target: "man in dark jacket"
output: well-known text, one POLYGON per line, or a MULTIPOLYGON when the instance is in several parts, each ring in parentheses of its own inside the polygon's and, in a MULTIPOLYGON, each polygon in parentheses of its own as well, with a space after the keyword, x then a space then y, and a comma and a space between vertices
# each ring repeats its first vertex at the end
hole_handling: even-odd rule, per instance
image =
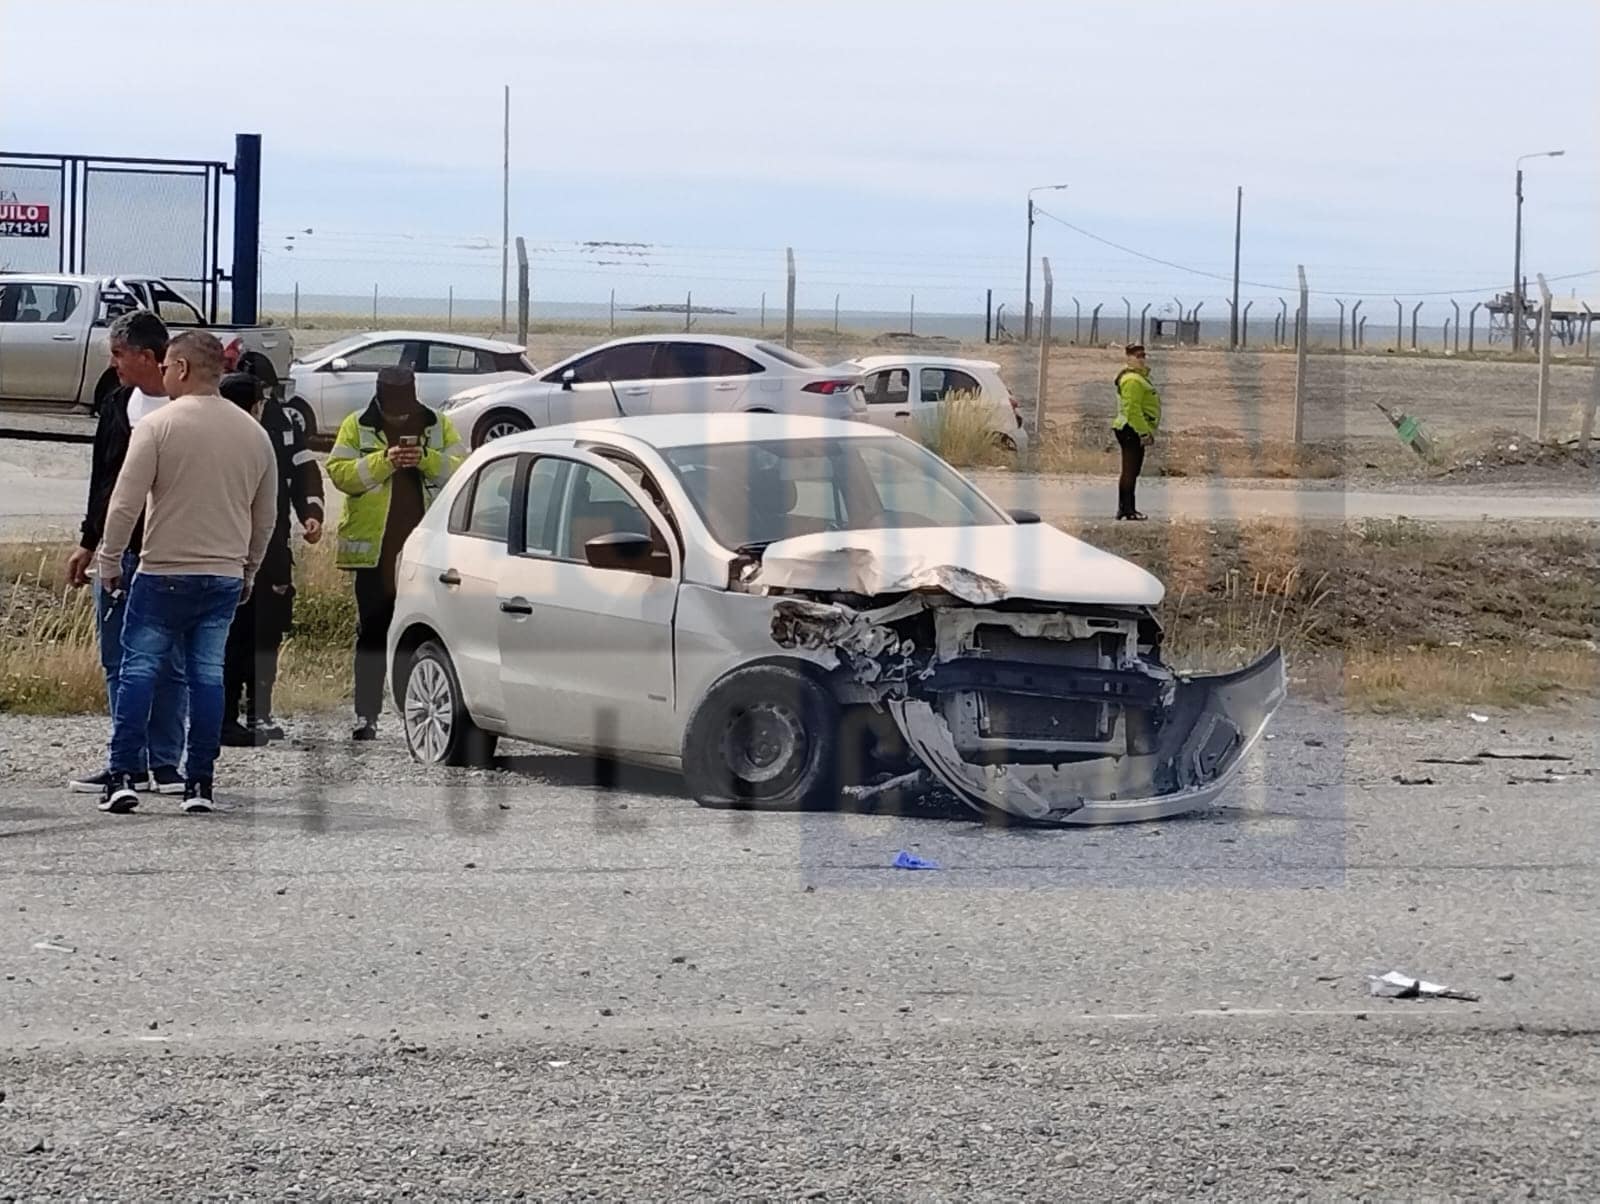
POLYGON ((272 693, 277 675, 279 650, 292 625, 294 590, 290 530, 290 512, 300 521, 306 543, 315 544, 322 538, 323 494, 321 475, 300 428, 276 400, 268 397, 261 381, 250 373, 234 372, 222 378, 221 395, 254 414, 270 437, 277 464, 277 522, 251 596, 237 610, 229 633, 224 666, 225 704, 221 743, 235 747, 259 746, 284 735, 272 716, 272 693))
MULTIPOLYGON (((70 555, 65 572, 74 589, 90 584, 88 572, 101 539, 108 504, 126 455, 133 427, 167 402, 161 367, 168 343, 168 331, 156 314, 140 309, 117 318, 109 331, 110 357, 120 385, 101 402, 92 455, 91 476, 79 547, 70 555)), ((178 770, 184 750, 188 698, 182 658, 175 653, 164 667, 156 686, 141 788, 164 794, 181 794, 185 784, 178 770)), ((95 583, 96 628, 113 721, 120 680, 124 600, 138 565, 143 533, 141 516, 123 558, 119 589, 107 589, 95 583)), ((77 793, 101 793, 106 785, 106 772, 98 770, 75 777, 68 785, 77 793)))

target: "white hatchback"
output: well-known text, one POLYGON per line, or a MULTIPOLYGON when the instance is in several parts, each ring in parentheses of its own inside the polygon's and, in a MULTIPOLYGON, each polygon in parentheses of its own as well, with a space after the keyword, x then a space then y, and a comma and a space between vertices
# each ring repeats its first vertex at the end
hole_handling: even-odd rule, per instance
POLYGON ((870 356, 846 361, 844 366, 862 373, 868 408, 867 421, 915 437, 927 426, 938 421, 939 414, 950 399, 959 399, 981 405, 987 412, 990 430, 996 444, 1007 451, 1023 451, 1029 442, 1017 405, 1000 374, 1000 364, 990 361, 911 354, 870 356))
POLYGON ((311 436, 333 437, 346 416, 362 411, 374 398, 378 371, 386 367, 405 367, 414 371, 418 396, 424 405, 438 409, 453 395, 474 385, 529 379, 536 371, 522 347, 512 343, 464 335, 396 330, 361 334, 330 344, 292 364, 285 394, 291 417, 311 436))
POLYGON ((865 419, 866 405, 859 374, 850 368, 829 368, 779 344, 755 339, 715 335, 663 334, 619 339, 571 356, 532 379, 472 389, 454 396, 446 408, 459 432, 475 447, 510 434, 576 421, 664 414, 712 412, 772 413, 842 419, 865 419))

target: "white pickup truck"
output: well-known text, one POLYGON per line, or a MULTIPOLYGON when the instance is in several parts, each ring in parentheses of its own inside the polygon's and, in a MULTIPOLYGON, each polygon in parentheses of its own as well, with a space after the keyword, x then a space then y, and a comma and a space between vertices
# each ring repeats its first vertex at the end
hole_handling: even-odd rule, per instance
POLYGON ((172 331, 197 328, 212 330, 226 346, 235 344, 239 362, 278 389, 294 356, 291 334, 284 328, 206 323, 200 309, 165 281, 155 277, 0 273, 0 407, 52 410, 95 409, 117 383, 109 362, 109 323, 122 313, 142 307, 158 314, 172 331))

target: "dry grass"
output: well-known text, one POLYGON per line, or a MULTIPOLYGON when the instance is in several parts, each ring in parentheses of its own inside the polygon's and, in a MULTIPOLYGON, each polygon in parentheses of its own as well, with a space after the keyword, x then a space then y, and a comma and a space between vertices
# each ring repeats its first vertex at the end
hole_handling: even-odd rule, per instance
MULTIPOLYGON (((69 590, 63 570, 71 546, 0 544, 0 710, 23 714, 67 714, 103 712, 107 706, 95 632, 92 590, 69 590)), ((353 602, 346 576, 334 567, 331 544, 303 550, 297 576, 296 631, 284 644, 276 705, 285 714, 333 709, 349 699, 354 621, 353 602)))
MULTIPOLYGON (((1076 534, 1148 568, 1169 587, 1161 612, 1171 661, 1187 669, 1224 669, 1245 663, 1275 643, 1285 647, 1299 688, 1363 709, 1430 712, 1461 705, 1529 705, 1600 692, 1600 657, 1594 644, 1600 611, 1600 536, 1590 530, 1559 532, 1501 526, 1460 531, 1399 520, 1344 528, 1300 527, 1287 523, 1063 524, 1076 534)), ((105 706, 88 591, 67 591, 62 573, 67 547, 0 545, 0 709, 32 714, 94 712, 105 706)), ((279 698, 284 713, 338 707, 348 696, 354 612, 348 584, 326 545, 304 551, 299 568, 295 634, 285 646, 279 698)))
POLYGON ((948 463, 964 466, 1002 462, 1012 457, 998 446, 992 427, 993 409, 978 392, 960 391, 949 394, 936 412, 921 419, 912 433, 918 440, 948 463))

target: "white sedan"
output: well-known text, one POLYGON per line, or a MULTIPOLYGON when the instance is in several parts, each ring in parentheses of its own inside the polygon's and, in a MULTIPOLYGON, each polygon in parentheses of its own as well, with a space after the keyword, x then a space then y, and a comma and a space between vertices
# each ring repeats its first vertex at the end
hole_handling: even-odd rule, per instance
POLYGON ((1043 824, 1090 824, 1157 818, 1199 808, 1228 786, 1285 694, 1284 662, 1276 649, 1234 674, 1176 675, 1160 658, 1162 584, 1144 570, 1021 513, 1006 513, 920 444, 862 423, 744 414, 633 418, 577 424, 506 437, 473 453, 403 547, 389 648, 390 680, 413 756, 428 763, 484 763, 503 736, 607 758, 681 770, 696 800, 715 807, 830 805, 883 792, 934 791, 1043 824))
POLYGON ((290 414, 312 436, 333 437, 346 415, 363 410, 374 399, 378 370, 387 367, 407 367, 414 372, 419 399, 427 406, 441 408, 450 397, 474 385, 509 382, 531 377, 536 371, 521 345, 465 335, 407 331, 383 331, 357 335, 329 345, 291 365, 285 393, 290 414))
POLYGON ((847 368, 828 368, 781 345, 761 340, 718 335, 662 334, 619 339, 580 353, 547 369, 535 379, 471 389, 454 397, 446 408, 456 426, 474 447, 507 435, 562 423, 620 416, 724 411, 791 414, 838 418, 864 418, 867 410, 858 372, 847 368))
POLYGON ((1025 450, 1028 440, 1018 407, 1000 373, 1000 364, 990 361, 911 354, 872 356, 846 361, 845 366, 862 373, 868 406, 868 421, 915 437, 937 421, 941 412, 950 401, 979 406, 985 411, 994 443, 1008 451, 1025 450))

